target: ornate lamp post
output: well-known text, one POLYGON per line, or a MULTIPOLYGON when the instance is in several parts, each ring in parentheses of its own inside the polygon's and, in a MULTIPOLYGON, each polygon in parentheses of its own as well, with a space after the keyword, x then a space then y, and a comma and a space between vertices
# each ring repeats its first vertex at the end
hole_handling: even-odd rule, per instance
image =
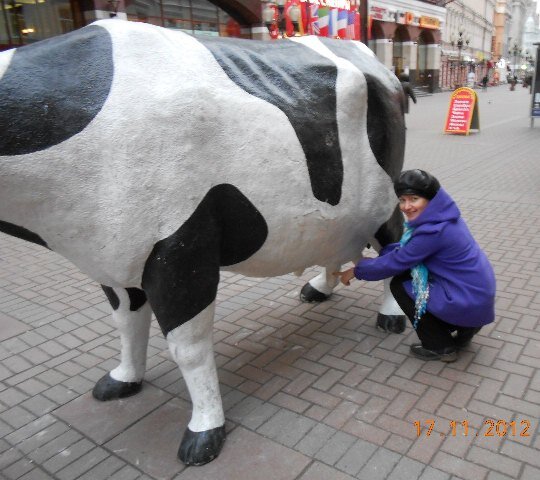
POLYGON ((279 33, 277 38, 283 38, 287 36, 286 29, 286 16, 288 16, 294 28, 294 35, 298 30, 298 28, 301 17, 301 11, 297 4, 291 5, 286 12, 285 10, 286 0, 268 0, 262 12, 263 21, 271 34, 277 28, 279 33))
POLYGON ((463 86, 461 81, 462 77, 462 49, 467 48, 470 42, 470 38, 465 32, 462 24, 458 29, 458 35, 452 34, 451 39, 451 43, 452 47, 458 47, 458 78, 457 87, 463 86))
POLYGON ((117 16, 120 2, 120 0, 108 0, 107 3, 107 7, 109 11, 109 15, 111 19, 117 16))
POLYGON ((508 51, 509 56, 513 56, 514 60, 513 67, 513 71, 512 73, 513 77, 516 77, 516 72, 518 61, 518 57, 521 58, 521 56, 522 48, 515 42, 512 48, 508 51))

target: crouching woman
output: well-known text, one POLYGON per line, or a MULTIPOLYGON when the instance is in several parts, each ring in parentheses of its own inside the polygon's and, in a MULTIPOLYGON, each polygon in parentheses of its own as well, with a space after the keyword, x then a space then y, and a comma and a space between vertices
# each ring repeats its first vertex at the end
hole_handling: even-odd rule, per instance
POLYGON ((372 281, 392 277, 391 290, 396 300, 411 322, 421 342, 410 346, 411 354, 426 360, 456 361, 458 349, 466 347, 482 326, 494 321, 495 277, 491 264, 471 234, 461 215, 456 203, 440 185, 437 179, 423 170, 409 170, 403 172, 394 186, 401 210, 405 217, 404 232, 400 242, 385 247, 378 258, 361 260, 355 267, 337 274, 346 286, 354 278, 372 281))

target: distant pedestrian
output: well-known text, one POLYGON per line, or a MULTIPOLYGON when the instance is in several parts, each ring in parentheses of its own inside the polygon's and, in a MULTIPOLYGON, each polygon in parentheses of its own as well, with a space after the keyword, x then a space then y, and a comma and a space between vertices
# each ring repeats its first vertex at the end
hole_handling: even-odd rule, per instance
POLYGON ((417 100, 413 90, 409 82, 409 75, 405 73, 402 73, 398 76, 401 83, 404 95, 403 96, 403 100, 402 109, 404 114, 409 112, 409 96, 416 105, 417 100))
POLYGON ((474 88, 475 84, 475 73, 471 71, 467 74, 467 86, 470 88, 474 88))
POLYGON ((489 80, 487 75, 485 75, 482 79, 482 87, 483 91, 487 91, 488 80, 489 80))

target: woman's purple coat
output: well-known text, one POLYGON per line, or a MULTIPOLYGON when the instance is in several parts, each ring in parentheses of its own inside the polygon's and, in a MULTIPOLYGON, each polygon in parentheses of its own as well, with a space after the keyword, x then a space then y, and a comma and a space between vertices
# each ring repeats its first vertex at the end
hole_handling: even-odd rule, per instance
MULTIPOLYGON (((356 278, 367 280, 380 280, 406 271, 423 262, 429 271, 429 299, 426 309, 439 318, 451 324, 459 326, 478 327, 490 323, 494 320, 495 278, 493 270, 486 256, 472 236, 467 226, 461 217, 458 207, 446 191, 441 188, 419 216, 408 224, 415 229, 410 241, 404 247, 394 244, 385 247, 378 258, 361 260, 354 269, 356 278)), ((414 298, 410 279, 404 285, 409 295, 414 298)))

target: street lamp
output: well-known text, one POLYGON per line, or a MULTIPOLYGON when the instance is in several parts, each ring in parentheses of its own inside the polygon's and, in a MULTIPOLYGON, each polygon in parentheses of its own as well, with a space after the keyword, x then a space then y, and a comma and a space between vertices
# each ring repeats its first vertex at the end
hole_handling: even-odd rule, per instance
POLYGON ((109 15, 111 19, 117 16, 120 2, 120 0, 108 0, 107 3, 107 7, 109 11, 109 15))
POLYGON ((513 77, 516 77, 516 70, 518 61, 518 57, 521 57, 522 48, 515 42, 512 48, 508 51, 509 56, 513 56, 514 58, 513 71, 513 77))
POLYGON ((285 8, 286 0, 268 0, 262 12, 263 21, 271 34, 277 28, 279 33, 278 38, 283 38, 287 36, 286 31, 286 16, 288 16, 293 25, 294 33, 295 35, 298 30, 299 24, 301 17, 301 13, 300 9, 296 3, 290 6, 285 13, 285 8))
POLYGON ((458 47, 458 82, 457 87, 461 86, 461 79, 462 75, 461 70, 462 49, 467 48, 470 42, 470 38, 465 32, 462 24, 458 29, 458 37, 453 33, 451 37, 451 43, 452 47, 458 47))

